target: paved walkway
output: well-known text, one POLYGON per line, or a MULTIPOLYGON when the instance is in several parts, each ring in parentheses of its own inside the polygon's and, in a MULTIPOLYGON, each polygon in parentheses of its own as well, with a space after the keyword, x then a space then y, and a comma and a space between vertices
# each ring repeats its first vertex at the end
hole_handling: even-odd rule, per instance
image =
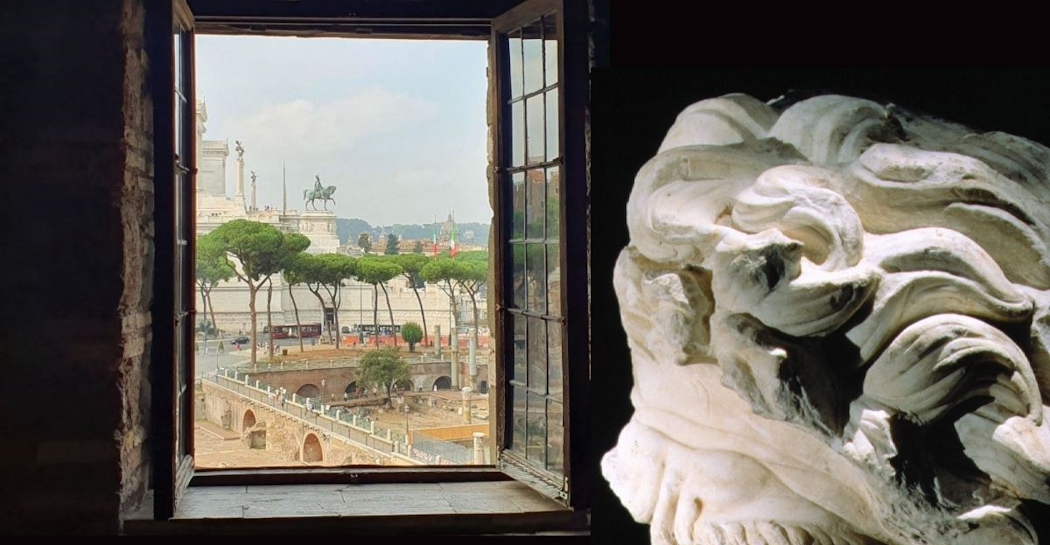
POLYGON ((195 428, 224 440, 240 439, 240 434, 232 430, 227 430, 216 424, 206 420, 199 420, 195 422, 195 428))

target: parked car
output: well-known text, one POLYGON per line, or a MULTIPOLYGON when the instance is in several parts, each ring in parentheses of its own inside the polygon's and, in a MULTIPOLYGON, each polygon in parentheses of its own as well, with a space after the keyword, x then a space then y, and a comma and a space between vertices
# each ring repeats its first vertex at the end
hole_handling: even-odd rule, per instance
POLYGON ((250 339, 246 336, 241 336, 234 338, 231 342, 231 344, 238 345, 245 345, 249 343, 250 339))
POLYGON ((341 331, 344 334, 349 334, 351 331, 349 327, 347 326, 342 326, 341 331))

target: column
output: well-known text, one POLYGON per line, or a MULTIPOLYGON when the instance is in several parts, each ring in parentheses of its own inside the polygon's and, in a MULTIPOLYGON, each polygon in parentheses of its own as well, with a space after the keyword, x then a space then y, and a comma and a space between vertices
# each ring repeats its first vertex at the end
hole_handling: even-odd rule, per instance
POLYGON ((472 334, 468 341, 468 370, 470 379, 470 387, 476 389, 477 387, 477 375, 476 348, 476 339, 472 334))
POLYGON ((462 406, 463 422, 468 424, 472 422, 471 407, 470 401, 472 389, 468 386, 463 388, 461 392, 462 400, 462 406))
POLYGON ((435 332, 433 337, 434 341, 435 354, 440 360, 441 356, 441 329, 439 324, 434 327, 435 332))
POLYGON ((486 435, 481 432, 473 432, 473 447, 474 465, 484 465, 485 461, 484 456, 484 448, 483 439, 486 435))

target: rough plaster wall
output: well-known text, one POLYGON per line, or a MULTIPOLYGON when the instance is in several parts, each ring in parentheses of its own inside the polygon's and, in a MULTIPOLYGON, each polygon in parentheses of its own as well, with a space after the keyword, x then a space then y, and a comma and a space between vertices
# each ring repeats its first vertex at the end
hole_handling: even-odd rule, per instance
POLYGON ((119 306, 123 353, 118 369, 117 383, 121 402, 121 417, 116 436, 120 444, 121 494, 122 512, 126 513, 138 506, 149 484, 149 455, 146 442, 150 391, 146 371, 149 361, 148 345, 150 341, 153 253, 152 104, 148 88, 144 35, 145 9, 138 0, 123 0, 121 27, 124 36, 124 137, 121 142, 125 156, 123 183, 120 196, 123 237, 123 290, 119 306))
MULTIPOLYGON (((496 423, 498 419, 494 417, 497 413, 498 407, 496 391, 498 382, 503 376, 498 362, 501 362, 500 351, 504 349, 496 328, 496 272, 494 267, 489 267, 486 283, 492 288, 488 292, 491 296, 486 298, 486 313, 489 317, 493 333, 491 345, 493 352, 492 374, 489 383, 490 390, 488 411, 491 416, 488 437, 493 439, 487 444, 494 445, 498 441, 496 423)), ((486 94, 487 158, 487 176, 490 207, 494 210, 498 209, 496 201, 496 186, 497 182, 494 163, 496 149, 495 145, 497 136, 495 123, 497 112, 493 97, 496 91, 493 70, 495 54, 490 41, 487 47, 488 68, 485 70, 488 83, 488 90, 486 94)), ((500 243, 496 236, 497 227, 494 220, 489 232, 488 251, 490 256, 494 256, 497 250, 496 245, 500 243)), ((490 450, 493 457, 496 451, 490 450)))
POLYGON ((123 243, 125 236, 121 207, 125 194, 125 163, 123 103, 126 53, 123 46, 123 3, 119 0, 92 2, 5 0, 0 25, 0 64, 6 72, 0 87, 4 131, 0 135, 0 201, 8 203, 0 229, 0 245, 6 253, 4 303, 21 318, 0 330, 1 360, 10 379, 4 398, 4 440, 0 445, 0 526, 7 533, 113 533, 118 530, 121 495, 121 397, 116 376, 125 356, 124 313, 120 306, 125 292, 123 243))

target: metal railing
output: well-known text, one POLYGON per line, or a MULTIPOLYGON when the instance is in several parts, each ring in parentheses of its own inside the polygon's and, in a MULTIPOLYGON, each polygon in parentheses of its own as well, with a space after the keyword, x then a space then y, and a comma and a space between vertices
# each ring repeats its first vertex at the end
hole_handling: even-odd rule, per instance
MULTIPOLYGON (((358 367, 360 363, 360 355, 351 356, 323 358, 283 361, 278 362, 264 361, 258 362, 254 371, 291 371, 295 370, 358 367)), ((418 356, 404 358, 408 364, 439 363, 451 363, 447 357, 437 357, 436 355, 423 353, 418 356)), ((235 367, 240 372, 252 372, 250 364, 242 364, 235 367)))
POLYGON ((285 413, 352 442, 386 454, 396 453, 422 463, 432 465, 473 464, 473 454, 471 450, 456 444, 416 434, 415 439, 419 445, 408 445, 407 434, 380 426, 366 416, 358 416, 340 408, 321 403, 315 398, 304 398, 293 393, 284 395, 270 385, 251 378, 251 374, 240 369, 217 368, 214 373, 197 380, 207 379, 222 388, 274 409, 285 413))

